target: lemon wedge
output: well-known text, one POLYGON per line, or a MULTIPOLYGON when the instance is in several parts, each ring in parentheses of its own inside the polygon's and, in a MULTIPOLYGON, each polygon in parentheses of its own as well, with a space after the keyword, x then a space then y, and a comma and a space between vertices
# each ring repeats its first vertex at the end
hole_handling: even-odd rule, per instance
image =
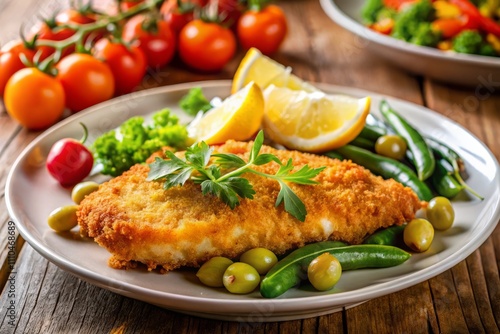
POLYGON ((190 137, 197 141, 204 141, 209 145, 223 143, 230 139, 237 140, 248 140, 260 127, 262 122, 264 111, 264 101, 262 91, 256 83, 250 82, 242 89, 226 98, 220 105, 211 109, 204 114, 200 114, 192 121, 188 127, 188 132, 190 137))
POLYGON ((233 78, 231 92, 235 93, 250 82, 253 81, 263 89, 272 84, 278 87, 285 87, 296 90, 303 90, 309 92, 320 91, 312 85, 291 74, 291 68, 283 65, 264 55, 257 48, 250 48, 240 63, 233 78))
POLYGON ((284 87, 278 87, 271 85, 264 90, 265 108, 263 126, 266 133, 272 140, 289 148, 312 152, 321 152, 337 148, 346 144, 355 138, 363 128, 370 109, 370 96, 360 99, 344 95, 332 95, 321 92, 311 92, 295 90, 284 87))

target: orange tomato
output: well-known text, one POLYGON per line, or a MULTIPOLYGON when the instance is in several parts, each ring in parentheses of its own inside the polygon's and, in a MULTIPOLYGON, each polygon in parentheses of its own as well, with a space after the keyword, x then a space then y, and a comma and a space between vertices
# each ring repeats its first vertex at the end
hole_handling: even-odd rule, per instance
POLYGON ((60 82, 53 77, 40 71, 36 68, 24 68, 15 73, 9 80, 5 88, 4 102, 8 114, 26 128, 34 130, 38 130, 46 128, 57 122, 60 118, 64 110, 65 102, 65 97, 63 88, 60 82))
POLYGON ((183 62, 193 68, 204 71, 217 71, 221 69, 231 60, 235 53, 236 49, 236 38, 231 30, 213 22, 205 22, 199 19, 196 19, 186 24, 179 34, 179 55, 183 62))
POLYGON ((76 112, 107 100, 111 98, 114 94, 115 84, 112 72, 107 64, 87 54, 79 54, 75 53, 64 58, 55 66, 58 71, 57 78, 63 86, 66 97, 66 105, 71 111, 76 112))
POLYGON ((30 49, 26 47, 23 42, 19 40, 20 41, 13 41, 7 44, 1 49, 0 54, 0 96, 3 96, 5 87, 8 81, 12 75, 21 69, 26 67, 23 63, 20 55, 24 54, 29 61, 32 61, 35 54, 35 50, 30 49))
POLYGON ((277 51, 287 34, 287 20, 281 8, 275 5, 269 5, 258 11, 250 10, 244 13, 240 18, 237 24, 237 36, 243 48, 247 49, 254 47, 258 49, 265 55, 269 55, 277 51))

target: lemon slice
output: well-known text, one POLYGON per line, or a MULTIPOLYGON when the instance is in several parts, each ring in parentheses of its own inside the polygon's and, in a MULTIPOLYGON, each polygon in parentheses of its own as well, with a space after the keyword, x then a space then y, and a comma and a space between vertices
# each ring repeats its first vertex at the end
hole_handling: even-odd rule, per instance
POLYGON ((265 108, 263 123, 264 129, 269 137, 276 142, 289 148, 312 152, 321 152, 337 148, 346 144, 356 137, 364 127, 365 121, 370 109, 370 96, 360 99, 344 95, 332 95, 321 92, 312 92, 292 90, 287 88, 272 85, 264 90, 265 108))
POLYGON ((192 121, 188 127, 189 136, 197 141, 205 141, 208 145, 223 143, 230 139, 237 140, 248 140, 260 127, 262 122, 264 110, 264 101, 262 91, 256 83, 251 82, 242 89, 226 98, 219 106, 213 108, 203 115, 201 113, 192 121))
POLYGON ((252 81, 259 85, 263 89, 272 84, 278 87, 287 87, 296 90, 303 90, 309 92, 320 91, 312 85, 291 74, 291 68, 285 66, 264 55, 257 48, 250 48, 240 63, 233 78, 231 91, 233 94, 252 81))

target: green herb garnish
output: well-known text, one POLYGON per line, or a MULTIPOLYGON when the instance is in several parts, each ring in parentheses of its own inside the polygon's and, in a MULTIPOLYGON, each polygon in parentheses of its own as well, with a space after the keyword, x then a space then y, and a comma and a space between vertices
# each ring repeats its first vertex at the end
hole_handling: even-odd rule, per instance
POLYGON ((247 162, 235 154, 225 153, 212 154, 213 150, 203 141, 190 146, 186 151, 184 159, 179 158, 169 151, 165 152, 168 159, 157 158, 150 166, 150 170, 147 181, 165 180, 164 188, 168 189, 175 186, 182 186, 188 179, 201 185, 201 190, 204 195, 210 194, 218 197, 232 209, 241 203, 239 197, 252 199, 255 192, 248 179, 241 176, 248 172, 276 180, 281 187, 274 206, 284 203, 285 210, 300 221, 304 221, 307 213, 304 204, 288 185, 288 182, 311 185, 318 183, 312 179, 319 174, 325 167, 317 168, 310 168, 307 164, 296 172, 292 172, 293 166, 291 158, 283 165, 278 157, 272 154, 259 154, 264 141, 264 132, 260 131, 256 137, 247 162), (251 167, 274 162, 280 165, 279 170, 274 174, 267 174, 256 170, 251 167))

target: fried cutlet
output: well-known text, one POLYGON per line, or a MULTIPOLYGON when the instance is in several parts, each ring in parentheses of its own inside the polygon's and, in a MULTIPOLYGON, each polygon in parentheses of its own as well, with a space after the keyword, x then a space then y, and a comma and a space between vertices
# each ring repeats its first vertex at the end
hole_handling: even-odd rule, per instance
MULTIPOLYGON (((202 194, 200 186, 189 181, 182 186, 164 190, 162 181, 146 181, 149 169, 148 164, 138 164, 123 174, 101 185, 98 190, 85 198, 78 208, 78 221, 82 233, 91 237, 112 254, 109 264, 116 268, 126 268, 137 262, 145 263, 150 270, 158 267, 168 271, 184 266, 198 266, 214 256, 237 257, 246 250, 257 247, 263 247, 279 254, 308 243, 326 240, 341 240, 351 244, 360 243, 368 235, 380 228, 402 224, 414 218, 416 212, 421 206, 421 202, 412 190, 393 180, 384 180, 362 167, 353 163, 295 151, 278 150, 264 145, 261 152, 274 154, 285 163, 291 157, 297 169, 306 164, 313 168, 327 166, 315 179, 319 183, 315 185, 289 185, 304 203, 308 214, 303 223, 284 211, 283 204, 275 208, 275 201, 279 191, 279 184, 275 181, 251 173, 243 174, 252 184, 256 193, 253 199, 241 199, 241 204, 233 209, 216 197, 202 194)), ((230 141, 214 151, 235 154, 247 160, 252 143, 230 141)), ((276 173, 279 165, 273 162, 256 168, 266 173, 276 173)))

